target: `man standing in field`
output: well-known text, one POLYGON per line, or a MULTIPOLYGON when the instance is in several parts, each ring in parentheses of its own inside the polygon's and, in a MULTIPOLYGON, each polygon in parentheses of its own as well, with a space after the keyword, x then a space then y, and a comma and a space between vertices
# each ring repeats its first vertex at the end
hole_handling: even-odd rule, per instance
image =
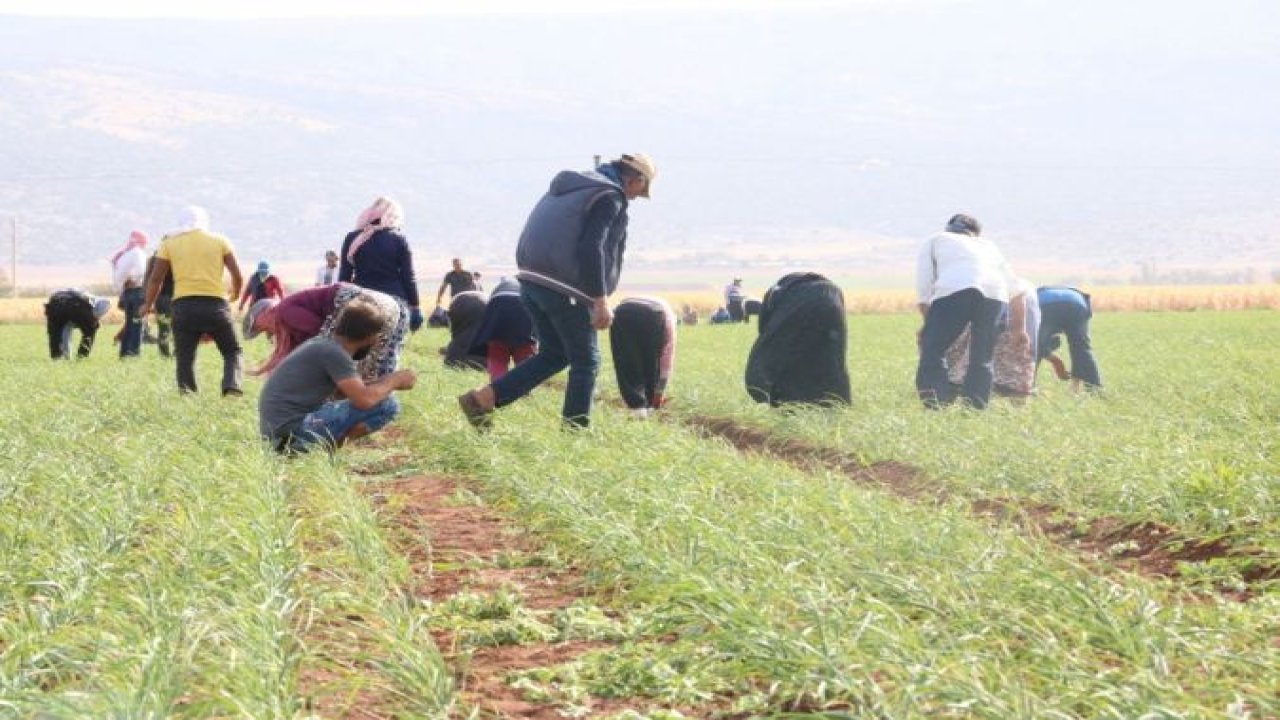
POLYGON ((477 281, 477 274, 464 269, 463 262, 460 258, 452 258, 452 270, 445 274, 437 294, 436 307, 441 307, 445 290, 449 289, 451 298, 455 297, 464 292, 480 290, 477 281))
POLYGON ((734 278, 730 284, 725 287, 724 292, 724 296, 725 306, 729 313, 731 321, 735 323, 746 321, 745 306, 745 292, 743 289, 741 278, 734 278))
POLYGON ((369 384, 362 381, 354 357, 366 352, 379 341, 387 323, 387 316, 375 303, 364 299, 356 299, 347 304, 336 319, 332 336, 316 337, 304 343, 285 358, 270 376, 259 398, 260 433, 280 452, 305 452, 318 445, 332 449, 381 429, 396 416, 400 407, 392 392, 411 389, 417 383, 415 374, 408 370, 395 371, 369 384), (333 402, 327 400, 336 392, 346 399, 333 402))
POLYGON ((121 337, 119 354, 121 358, 140 356, 143 333, 143 319, 139 314, 143 301, 143 287, 147 257, 143 249, 147 245, 148 239, 146 233, 136 230, 131 233, 127 242, 111 259, 113 274, 112 279, 113 287, 119 298, 119 307, 125 312, 125 325, 121 337))
POLYGON ((155 257, 155 264, 148 280, 146 299, 141 312, 144 319, 153 308, 160 293, 164 278, 171 269, 174 281, 174 292, 172 306, 177 382, 181 392, 198 391, 194 369, 196 350, 202 334, 211 335, 223 359, 222 395, 239 397, 242 373, 241 348, 235 332, 234 321, 229 301, 239 297, 243 281, 239 265, 230 242, 222 235, 210 232, 208 213, 202 207, 188 206, 182 213, 177 230, 163 239, 155 257), (231 284, 229 292, 223 282, 224 269, 230 274, 231 284))
POLYGON ((325 254, 325 264, 318 268, 314 285, 315 287, 331 285, 337 282, 339 270, 339 258, 336 252, 332 250, 327 250, 325 254))
POLYGON ((587 427, 600 360, 597 330, 609 329, 613 316, 608 297, 617 287, 625 250, 629 202, 640 196, 647 198, 657 169, 647 156, 627 155, 589 171, 561 171, 533 210, 522 233, 517 250, 521 296, 537 329, 539 352, 493 383, 461 395, 458 400, 467 419, 476 427, 486 427, 493 409, 513 403, 568 366, 569 372, 562 411, 563 421, 574 427, 587 427))

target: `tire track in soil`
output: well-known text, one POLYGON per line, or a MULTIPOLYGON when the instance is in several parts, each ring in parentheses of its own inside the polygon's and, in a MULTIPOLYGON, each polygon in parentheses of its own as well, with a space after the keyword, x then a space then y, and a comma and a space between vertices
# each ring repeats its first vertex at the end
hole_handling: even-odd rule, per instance
MULTIPOLYGON (((420 592, 434 603, 442 603, 462 591, 485 593, 517 587, 525 606, 536 611, 560 610, 589 595, 582 571, 576 568, 521 567, 500 569, 491 563, 501 553, 533 553, 540 547, 535 537, 513 525, 486 506, 460 505, 451 500, 462 483, 456 479, 434 476, 417 476, 368 483, 364 490, 387 523, 396 529, 389 542, 408 559, 420 592)), ((532 720, 563 720, 562 705, 530 702, 505 682, 508 673, 570 662, 591 651, 614 647, 616 643, 597 641, 574 641, 460 649, 455 635, 448 630, 432 629, 433 638, 453 671, 463 705, 480 710, 482 717, 517 718, 532 720)), ((654 707, 654 701, 590 698, 590 717, 654 707)))
MULTIPOLYGON (((1221 558, 1246 558, 1252 560, 1241 573, 1246 590, 1218 588, 1220 596, 1243 602, 1255 597, 1257 584, 1280 578, 1280 559, 1257 548, 1233 546, 1222 538, 1197 538, 1176 528, 1152 521, 1137 522, 1113 516, 1086 517, 1051 504, 1008 498, 967 500, 974 516, 1009 521, 1037 531, 1054 543, 1085 556, 1090 562, 1104 561, 1147 576, 1175 579, 1181 578, 1180 563, 1202 563, 1221 558)), ((816 469, 836 470, 858 483, 878 487, 904 499, 920 502, 954 499, 958 496, 929 478, 921 468, 895 461, 879 461, 868 464, 849 453, 796 439, 782 438, 723 417, 684 415, 677 420, 707 435, 722 438, 740 451, 776 457, 803 470, 816 469)))

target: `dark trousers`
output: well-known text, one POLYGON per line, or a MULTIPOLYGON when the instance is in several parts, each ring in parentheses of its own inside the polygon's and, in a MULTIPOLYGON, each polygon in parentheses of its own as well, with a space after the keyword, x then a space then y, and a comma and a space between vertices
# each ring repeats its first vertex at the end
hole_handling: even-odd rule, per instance
POLYGON ((136 357, 140 355, 143 331, 143 321, 140 315, 139 311, 145 300, 145 293, 142 287, 124 289, 120 297, 120 304, 125 314, 125 325, 121 339, 119 355, 123 357, 136 357))
POLYGON ((156 301, 154 309, 157 327, 157 346, 162 357, 169 358, 172 354, 171 344, 172 328, 172 298, 161 295, 156 301))
POLYGON ((929 305, 920 339, 920 356, 916 376, 917 391, 926 407, 933 409, 955 401, 954 391, 949 383, 945 361, 945 353, 967 325, 971 327, 969 351, 969 364, 962 387, 963 396, 972 407, 981 409, 987 407, 992 389, 994 374, 993 356, 997 332, 997 321, 1007 303, 984 297, 979 290, 970 288, 936 300, 929 305))
POLYGON ((729 313, 732 322, 745 322, 747 319, 745 309, 744 300, 740 298, 728 300, 726 307, 729 313))
POLYGON ((1071 361, 1071 375, 1089 386, 1101 387, 1100 371, 1092 351, 1089 327, 1092 312, 1088 307, 1072 303, 1051 303, 1041 306, 1041 322, 1038 334, 1038 360, 1048 356, 1056 346, 1053 338, 1060 333, 1066 336, 1071 361))
POLYGON ((52 359, 59 359, 69 355, 69 348, 65 347, 63 342, 64 332, 69 325, 81 331, 81 337, 77 352, 78 358, 86 358, 90 354, 99 325, 99 321, 95 315, 92 304, 86 300, 77 298, 65 299, 55 297, 45 305, 50 355, 52 359))
POLYGON ((610 331, 610 343, 614 367, 620 393, 627 407, 632 409, 656 407, 655 400, 658 390, 661 357, 666 337, 665 315, 661 309, 637 304, 624 303, 617 308, 610 331))
POLYGON ((601 361, 597 333, 592 324, 591 312, 585 303, 572 301, 568 296, 526 281, 521 287, 521 298, 534 324, 539 341, 538 353, 520 364, 493 384, 498 406, 504 406, 519 399, 565 368, 569 369, 561 417, 571 425, 588 426, 597 372, 601 361))
POLYGON ((176 375, 179 388, 184 392, 195 392, 197 388, 194 369, 196 349, 203 334, 211 335, 223 359, 222 389, 224 393, 240 389, 242 372, 241 348, 236 335, 231 307, 225 299, 212 297, 185 297, 172 301, 176 362, 176 375))

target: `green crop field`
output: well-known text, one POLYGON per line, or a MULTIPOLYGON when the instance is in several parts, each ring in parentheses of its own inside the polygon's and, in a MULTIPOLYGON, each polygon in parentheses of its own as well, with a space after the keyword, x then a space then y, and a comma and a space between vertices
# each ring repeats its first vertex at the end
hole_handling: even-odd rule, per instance
MULTIPOLYGON (((607 361, 594 426, 588 433, 559 429, 560 385, 503 410, 487 435, 472 431, 453 399, 483 376, 440 367, 440 330, 414 335, 406 364, 421 373, 394 428, 336 455, 283 460, 255 439, 258 379, 247 379, 244 399, 218 397, 214 347, 200 348, 201 394, 178 397, 170 365, 145 346, 142 360, 121 363, 105 341, 88 361, 51 363, 40 325, 0 325, 0 717, 359 717, 651 717, 1280 718, 1280 365, 1275 359, 1280 313, 1260 311, 1099 314, 1094 341, 1107 388, 1086 396, 1041 373, 1042 395, 1021 407, 998 400, 988 411, 922 412, 913 394, 915 316, 851 315, 848 354, 855 402, 847 409, 772 410, 749 401, 741 380, 754 326, 682 327, 670 407, 659 420, 636 421, 619 409, 607 361)), ((260 342, 249 345, 250 365, 265 352, 260 342)))

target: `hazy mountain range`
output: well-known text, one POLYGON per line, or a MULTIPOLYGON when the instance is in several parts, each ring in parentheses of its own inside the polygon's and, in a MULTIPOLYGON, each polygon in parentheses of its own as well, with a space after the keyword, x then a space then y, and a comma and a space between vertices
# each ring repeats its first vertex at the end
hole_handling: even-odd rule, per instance
POLYGON ((650 153, 660 168, 652 199, 633 208, 631 258, 636 267, 807 264, 853 274, 907 276, 917 243, 957 209, 975 213, 1016 263, 1046 276, 1136 276, 1139 265, 1280 269, 1280 3, 1042 2, 906 2, 836 10, 739 14, 683 12, 558 16, 484 16, 375 20, 194 21, 0 18, 0 213, 20 216, 24 266, 99 264, 136 226, 161 235, 184 203, 202 203, 248 261, 312 262, 340 240, 362 208, 380 192, 400 199, 420 262, 436 266, 455 253, 492 268, 508 264, 524 217, 555 171, 630 150, 650 153))

